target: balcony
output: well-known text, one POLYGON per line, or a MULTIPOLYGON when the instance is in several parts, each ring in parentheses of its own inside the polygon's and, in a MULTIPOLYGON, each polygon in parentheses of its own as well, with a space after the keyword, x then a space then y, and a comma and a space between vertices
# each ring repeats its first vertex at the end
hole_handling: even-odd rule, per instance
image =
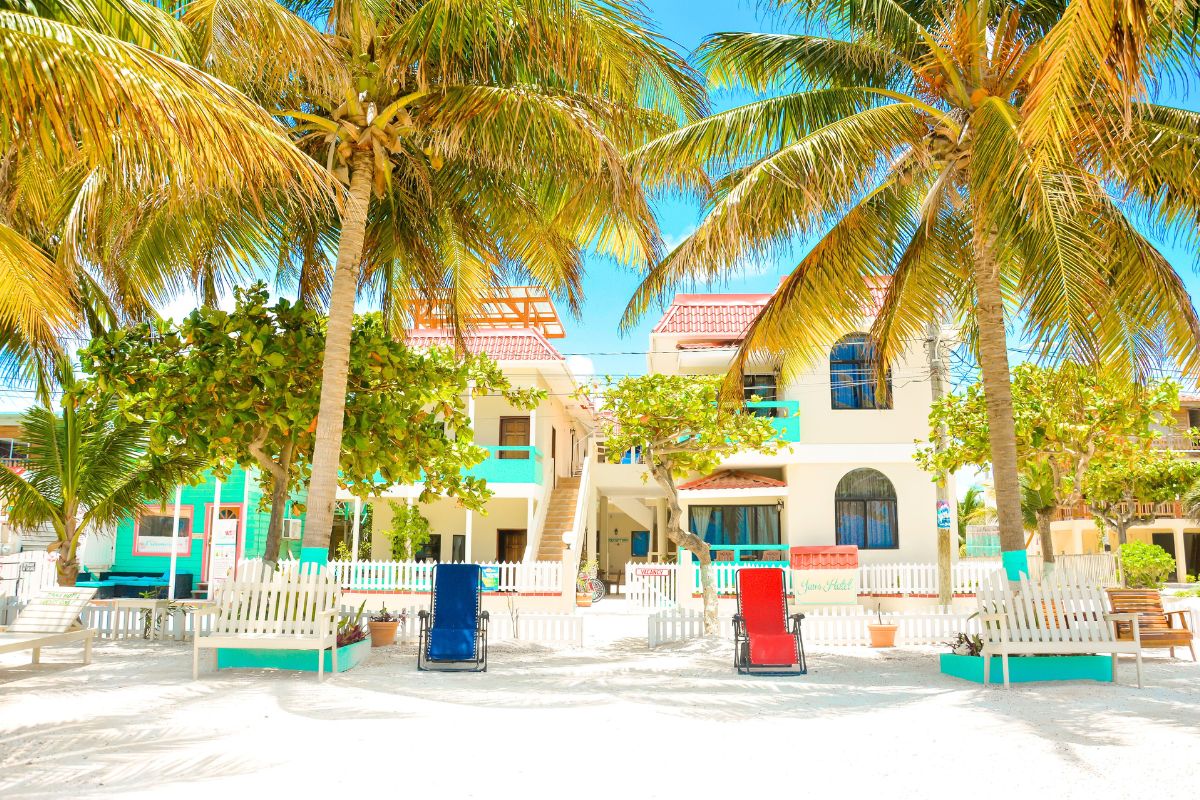
POLYGON ((1161 433, 1163 434, 1153 441, 1153 447, 1157 449, 1172 450, 1189 457, 1200 457, 1200 438, 1190 434, 1188 429, 1181 428, 1161 433))
POLYGON ((791 400, 783 401, 749 401, 745 404, 748 409, 762 409, 758 416, 770 416, 772 424, 778 432, 777 438, 784 442, 795 443, 800 441, 799 401, 791 400))
POLYGON ((530 446, 484 446, 489 452, 488 457, 483 462, 467 471, 470 475, 483 479, 490 483, 534 483, 541 484, 543 479, 543 456, 537 448, 530 446))
POLYGON ((12 469, 25 466, 27 462, 27 458, 0 458, 0 466, 12 469))
MULTIPOLYGON (((1134 502, 1134 515, 1141 517, 1150 517, 1158 519, 1183 519, 1185 515, 1181 503, 1176 501, 1162 503, 1142 502, 1134 502)), ((1059 521, 1067 521, 1075 519, 1093 519, 1094 513, 1086 503, 1082 502, 1072 507, 1061 507, 1056 510, 1054 520, 1059 521)), ((1123 512, 1127 509, 1127 504, 1123 503, 1119 506, 1123 512)))

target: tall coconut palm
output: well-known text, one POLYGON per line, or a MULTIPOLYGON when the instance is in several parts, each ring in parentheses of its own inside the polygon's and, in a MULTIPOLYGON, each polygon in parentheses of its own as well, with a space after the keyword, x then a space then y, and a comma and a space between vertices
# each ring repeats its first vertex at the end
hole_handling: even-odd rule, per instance
POLYGON ((712 84, 771 93, 765 97, 668 134, 636 154, 646 178, 701 191, 710 202, 700 228, 651 271, 628 307, 628 323, 681 280, 717 277, 746 259, 775 254, 801 236, 818 237, 750 328, 733 369, 736 374, 752 356, 775 355, 792 374, 825 356, 829 345, 876 303, 872 293, 887 285, 871 334, 881 370, 922 333, 929 320, 948 314, 967 332, 981 368, 986 395, 1002 550, 1024 553, 1005 325, 1019 326, 1040 357, 1099 362, 1145 377, 1165 355, 1190 376, 1200 371, 1200 326, 1188 295, 1168 261, 1132 222, 1135 216, 1195 242, 1200 209, 1200 114, 1151 102, 1153 78, 1195 69, 1190 47, 1197 20, 1183 5, 1161 0, 1117 8, 1107 0, 1021 4, 1005 0, 804 0, 775 4, 780 14, 796 13, 802 22, 820 21, 834 35, 723 33, 708 38, 697 55, 712 84))
POLYGON ((0 495, 9 506, 9 521, 17 528, 51 525, 56 537, 52 548, 58 552, 57 571, 60 585, 74 585, 79 566, 77 552, 82 536, 140 513, 146 499, 167 498, 177 483, 194 477, 204 465, 190 455, 151 456, 148 452, 148 425, 125 420, 111 399, 87 396, 84 386, 76 382, 69 364, 59 360, 57 378, 64 391, 59 412, 46 405, 32 407, 21 419, 21 437, 27 444, 27 459, 20 473, 0 466, 0 495))
POLYGON ((0 2, 0 190, 0 353, 24 365, 52 363, 61 339, 110 319, 150 314, 154 305, 189 283, 209 284, 228 276, 228 258, 245 267, 268 238, 269 211, 281 217, 309 214, 332 199, 332 186, 323 170, 294 147, 283 128, 254 102, 196 67, 194 35, 171 14, 139 0, 98 0, 82 3, 0 2))
POLYGON ((349 336, 355 299, 362 286, 379 294, 391 322, 402 320, 404 301, 415 294, 443 305, 452 323, 460 326, 483 295, 511 274, 528 275, 575 306, 580 297, 582 250, 588 246, 637 264, 657 258, 660 242, 645 196, 623 159, 626 152, 703 113, 704 95, 685 63, 651 29, 640 7, 631 0, 410 0, 389 4, 360 0, 320 0, 283 6, 273 0, 199 0, 186 4, 183 20, 206 45, 202 55, 206 68, 252 93, 293 125, 302 147, 343 179, 348 192, 345 206, 329 226, 300 226, 284 256, 298 271, 303 290, 328 293, 329 318, 305 540, 307 550, 328 548, 345 401, 349 336), (328 284, 321 268, 326 245, 336 251, 328 284))

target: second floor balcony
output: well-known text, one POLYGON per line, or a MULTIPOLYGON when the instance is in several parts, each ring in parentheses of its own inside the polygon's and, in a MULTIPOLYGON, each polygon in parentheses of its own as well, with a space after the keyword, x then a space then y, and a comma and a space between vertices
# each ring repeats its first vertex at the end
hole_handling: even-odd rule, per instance
POLYGON ((800 428, 799 401, 788 400, 760 401, 748 401, 744 404, 750 412, 758 416, 770 417, 772 424, 778 432, 777 437, 780 441, 791 443, 800 442, 800 428))
MULTIPOLYGON (((1119 504, 1120 511, 1132 510, 1134 516, 1159 519, 1182 519, 1186 517, 1181 501, 1171 501, 1162 503, 1144 502, 1135 502, 1132 509, 1128 509, 1128 504, 1119 504)), ((1055 521, 1065 521, 1081 519, 1091 519, 1095 516, 1094 512, 1086 502, 1081 502, 1073 506, 1058 508, 1055 514, 1055 521)))
POLYGON ((489 453, 485 461, 466 471, 472 475, 485 480, 490 483, 543 483, 543 454, 534 446, 485 446, 489 453))

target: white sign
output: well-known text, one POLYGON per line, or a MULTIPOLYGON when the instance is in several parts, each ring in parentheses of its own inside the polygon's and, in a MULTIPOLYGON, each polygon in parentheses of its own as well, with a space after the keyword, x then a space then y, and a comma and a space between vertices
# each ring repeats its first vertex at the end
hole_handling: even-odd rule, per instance
POLYGON ((794 601, 797 606, 807 606, 858 605, 858 569, 806 569, 794 571, 793 576, 794 601))
POLYGON ((237 544, 239 520, 235 519, 222 519, 214 521, 210 537, 210 554, 208 580, 210 591, 232 575, 237 559, 237 544))

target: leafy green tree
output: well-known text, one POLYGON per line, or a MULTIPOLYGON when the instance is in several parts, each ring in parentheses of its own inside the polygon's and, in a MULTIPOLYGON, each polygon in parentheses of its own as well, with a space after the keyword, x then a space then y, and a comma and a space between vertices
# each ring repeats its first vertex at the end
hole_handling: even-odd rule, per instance
POLYGON ((259 98, 292 126, 298 144, 345 183, 346 197, 337 217, 288 229, 287 261, 307 295, 328 298, 330 314, 304 547, 324 547, 329 538, 342 431, 355 295, 365 285, 378 295, 393 333, 403 323, 409 300, 426 300, 445 312, 449 326, 464 327, 486 294, 515 275, 528 277, 578 306, 586 248, 641 266, 657 257, 662 246, 642 187, 624 157, 629 150, 703 113, 706 98, 685 60, 665 43, 633 0, 543 2, 539 0, 429 0, 384 4, 362 0, 294 4, 265 0, 225 3, 190 0, 183 3, 183 23, 199 34, 203 61, 213 73, 259 98))
POLYGON ((769 419, 718 406, 718 393, 723 379, 718 376, 683 376, 653 374, 608 381, 602 388, 604 409, 612 415, 605 427, 607 452, 616 457, 632 448, 640 451, 648 468, 646 478, 652 477, 667 497, 667 536, 674 544, 691 552, 699 560, 703 595, 705 634, 718 633, 717 597, 709 544, 689 530, 680 503, 676 480, 695 473, 708 474, 726 458, 746 449, 774 454, 779 446, 775 429, 769 419))
POLYGON ((411 561, 415 553, 429 541, 431 536, 430 524, 416 505, 391 501, 392 520, 390 526, 383 532, 391 544, 391 554, 393 559, 401 561, 411 561))
POLYGON ((84 534, 114 526, 123 519, 141 514, 145 498, 168 498, 177 483, 194 480, 204 467, 203 459, 179 453, 160 455, 149 447, 149 425, 138 419, 131 420, 121 413, 115 399, 76 379, 68 362, 58 361, 57 381, 64 391, 59 412, 47 406, 34 406, 21 419, 21 437, 27 444, 27 460, 21 473, 0 466, 0 494, 9 505, 9 522, 19 529, 49 524, 57 536, 51 549, 59 554, 56 566, 59 585, 74 586, 79 568, 77 548, 84 534))
MULTIPOLYGON (((1148 453, 1155 435, 1154 428, 1178 408, 1178 385, 1168 381, 1143 386, 1118 374, 1102 373, 1068 361, 1056 368, 1045 368, 1026 363, 1014 368, 1011 392, 1019 468, 1034 496, 1045 497, 1046 491, 1054 500, 1035 511, 1044 559, 1050 565, 1054 558, 1049 526, 1056 507, 1077 505, 1083 497, 1085 476, 1094 459, 1134 443, 1148 453)), ((949 433, 946 448, 939 453, 932 445, 918 450, 917 459, 923 468, 935 474, 969 465, 994 468, 987 396, 983 383, 975 383, 961 395, 949 395, 934 405, 930 415, 931 431, 944 424, 949 433)))
POLYGON ((1132 526, 1151 523, 1156 517, 1152 504, 1179 501, 1200 477, 1200 463, 1162 450, 1148 450, 1139 442, 1126 442, 1114 447, 1092 461, 1085 475, 1083 492, 1092 511, 1103 523, 1116 531, 1118 545, 1126 544, 1128 529, 1132 526))
POLYGON ((722 277, 750 262, 783 256, 804 236, 813 242, 748 331, 734 363, 731 395, 751 358, 779 353, 786 373, 798 374, 828 356, 829 347, 869 309, 875 317, 870 331, 881 373, 921 337, 930 321, 946 319, 965 331, 980 366, 1003 550, 1022 551, 1016 410, 1011 397, 1008 324, 1048 359, 1071 359, 1146 378, 1164 353, 1189 376, 1200 374, 1200 323, 1182 281, 1159 249, 1136 228, 1133 220, 1150 219, 1148 230, 1193 241, 1200 229, 1200 193, 1192 167, 1200 156, 1200 113, 1155 103, 1154 76, 1196 74, 1194 3, 1153 0, 1133 6, 1090 0, 1029 4, 1015 0, 915 2, 860 0, 774 0, 779 16, 831 34, 728 32, 709 36, 695 56, 714 86, 754 91, 755 100, 670 133, 634 153, 646 178, 694 190, 708 201, 707 214, 695 232, 652 269, 628 306, 627 325, 680 283, 722 277))
MULTIPOLYGON (((201 454, 226 472, 233 464, 259 467, 267 483, 271 513, 264 559, 276 560, 287 497, 307 481, 320 399, 320 372, 325 332, 322 318, 311 308, 282 299, 268 307, 265 287, 260 286, 236 292, 235 310, 196 309, 177 326, 167 322, 148 323, 96 339, 81 355, 83 368, 94 377, 98 391, 115 393, 125 416, 150 423, 150 446, 155 453, 179 451, 201 454)), ((377 494, 392 485, 424 482, 423 500, 440 494, 455 497, 466 506, 479 510, 490 493, 481 480, 463 472, 486 458, 486 450, 474 445, 465 400, 472 380, 477 394, 500 394, 519 407, 533 407, 542 395, 538 390, 513 388, 496 364, 483 356, 457 357, 448 349, 413 350, 388 335, 377 314, 358 318, 351 343, 340 482, 358 496, 377 494)))

